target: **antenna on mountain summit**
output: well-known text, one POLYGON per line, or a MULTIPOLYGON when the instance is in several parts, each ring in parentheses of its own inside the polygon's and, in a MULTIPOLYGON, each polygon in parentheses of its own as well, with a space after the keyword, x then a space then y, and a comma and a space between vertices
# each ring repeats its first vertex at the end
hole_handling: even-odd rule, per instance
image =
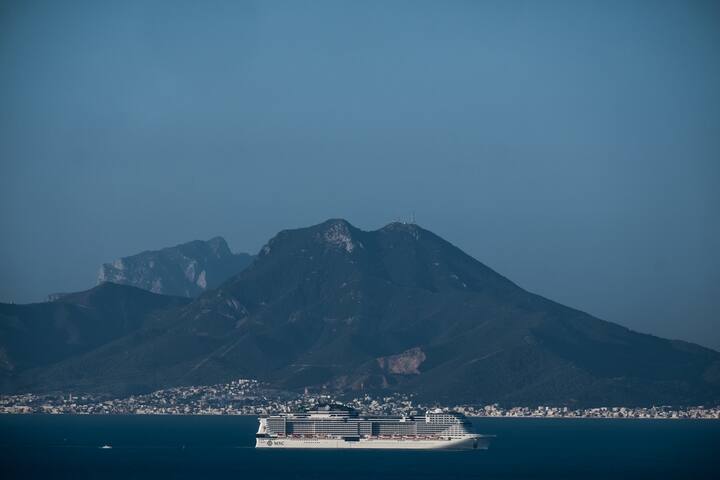
POLYGON ((408 224, 415 224, 415 213, 414 211, 408 216, 402 216, 396 217, 394 221, 395 223, 408 224))

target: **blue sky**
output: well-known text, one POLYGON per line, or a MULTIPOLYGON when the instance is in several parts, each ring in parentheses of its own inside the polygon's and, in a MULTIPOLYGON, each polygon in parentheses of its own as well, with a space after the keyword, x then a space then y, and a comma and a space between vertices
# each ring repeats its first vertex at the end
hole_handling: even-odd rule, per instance
POLYGON ((634 329, 720 348, 720 193, 720 9, 715 1, 387 2, 195 2, 159 1, 7 1, 0 3, 0 265, 0 301, 40 301, 50 292, 90 288, 100 263, 145 250, 223 234, 234 250, 255 252, 278 231, 340 217, 369 230, 414 211, 419 222, 528 289, 634 329))

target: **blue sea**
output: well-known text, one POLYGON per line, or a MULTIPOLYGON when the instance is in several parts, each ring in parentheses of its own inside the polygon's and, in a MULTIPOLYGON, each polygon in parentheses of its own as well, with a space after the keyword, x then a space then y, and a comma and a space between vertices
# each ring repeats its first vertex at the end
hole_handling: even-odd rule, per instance
POLYGON ((224 416, 136 416, 0 415, 0 479, 57 478, 94 478, 153 479, 163 478, 308 479, 464 479, 471 478, 492 479, 635 478, 720 479, 720 421, 616 420, 584 419, 473 419, 477 432, 498 435, 487 451, 320 451, 254 450, 253 445, 257 422, 256 417, 224 416), (111 444, 113 449, 99 449, 104 444, 111 444))

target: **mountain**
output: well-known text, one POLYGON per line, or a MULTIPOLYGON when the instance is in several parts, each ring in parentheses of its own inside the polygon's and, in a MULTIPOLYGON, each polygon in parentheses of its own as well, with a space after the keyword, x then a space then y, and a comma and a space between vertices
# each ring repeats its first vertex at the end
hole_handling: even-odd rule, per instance
POLYGON ((188 299, 158 295, 134 287, 117 285, 112 283, 104 283, 85 292, 66 294, 52 302, 22 305, 0 303, 0 378, 3 383, 11 383, 16 376, 26 371, 54 363, 91 350, 128 334, 143 327, 154 314, 190 303, 188 299))
POLYGON ((286 389, 310 389, 353 392, 390 390, 413 392, 423 399, 450 402, 521 404, 621 405, 717 403, 720 399, 720 353, 696 345, 644 335, 532 294, 429 231, 413 224, 394 223, 375 231, 362 231, 343 220, 331 220, 311 227, 280 232, 265 245, 254 262, 236 276, 184 306, 156 318, 150 325, 91 351, 38 370, 15 385, 27 389, 93 389, 124 393, 182 384, 209 384, 240 377, 254 377, 286 389))
POLYGON ((124 257, 102 266, 97 279, 98 284, 107 281, 120 284, 130 285, 159 294, 189 297, 195 297, 206 290, 214 288, 249 265, 254 257, 244 253, 233 254, 222 237, 216 237, 206 241, 194 241, 155 251, 147 251, 128 257, 124 257))

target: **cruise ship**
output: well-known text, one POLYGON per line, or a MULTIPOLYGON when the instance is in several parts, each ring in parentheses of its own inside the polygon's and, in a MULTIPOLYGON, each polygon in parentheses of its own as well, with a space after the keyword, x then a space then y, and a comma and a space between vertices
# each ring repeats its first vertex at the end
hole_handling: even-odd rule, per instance
POLYGON ((259 417, 259 427, 256 437, 256 448, 374 449, 487 449, 489 436, 472 433, 471 424, 462 414, 438 409, 429 411, 423 416, 397 417, 381 417, 361 416, 352 408, 336 406, 324 406, 305 412, 259 417))

